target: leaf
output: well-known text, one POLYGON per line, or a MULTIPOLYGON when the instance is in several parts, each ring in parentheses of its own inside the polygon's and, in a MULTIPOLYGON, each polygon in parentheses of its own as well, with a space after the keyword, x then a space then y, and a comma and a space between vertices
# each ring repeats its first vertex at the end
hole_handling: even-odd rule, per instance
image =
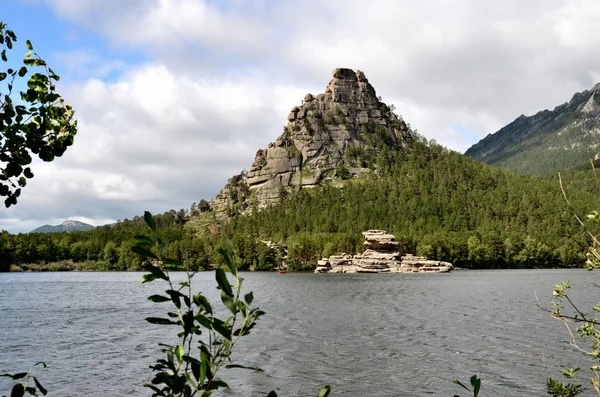
POLYGON ((223 381, 224 380, 218 379, 214 379, 211 383, 209 387, 210 390, 215 390, 219 388, 229 388, 228 384, 223 381))
POLYGON ((319 397, 327 397, 331 391, 331 386, 329 385, 324 385, 320 390, 318 396, 319 397))
POLYGON ((235 315, 237 312, 237 307, 233 298, 225 293, 223 290, 221 294, 221 299, 224 305, 235 315))
POLYGON ((263 370, 257 367, 253 367, 245 366, 237 364, 229 364, 224 367, 228 369, 235 368, 247 369, 259 372, 264 372, 263 370))
POLYGON ((141 282, 142 283, 150 282, 155 280, 158 278, 155 275, 151 274, 146 274, 144 275, 143 276, 141 282))
POLYGON ((30 41, 31 40, 26 40, 26 48, 31 51, 33 50, 33 47, 30 41))
POLYGON ((468 388, 463 384, 459 381, 457 380, 453 380, 453 384, 454 383, 460 386, 465 389, 465 390, 470 391, 469 388, 468 388))
POLYGON ((211 375, 210 366, 210 357, 205 351, 201 351, 201 361, 200 365, 199 382, 203 383, 206 378, 211 375))
POLYGON ((175 306, 179 309, 181 308, 181 302, 180 295, 183 295, 177 291, 171 290, 169 290, 165 292, 170 295, 171 299, 175 306))
POLYGON ((481 380, 476 377, 478 376, 474 375, 473 375, 470 380, 472 387, 473 385, 474 391, 473 389, 474 395, 474 397, 477 397, 478 394, 480 389, 481 384, 481 380))
POLYGON ((24 77, 27 73, 27 68, 24 66, 20 68, 18 73, 19 77, 24 77))
POLYGON ((47 391, 35 377, 33 377, 33 379, 37 387, 43 395, 46 395, 47 393, 47 391))
POLYGON ((174 321, 167 319, 163 318, 151 317, 144 319, 149 322, 149 323, 163 325, 177 325, 178 323, 174 321))
POLYGON ((150 212, 146 211, 144 213, 144 219, 148 227, 154 232, 156 232, 156 224, 154 218, 150 212))
POLYGON ((229 296, 233 296, 232 288, 227 278, 225 273, 222 269, 218 268, 216 270, 216 280, 221 290, 229 296))
POLYGON ((131 247, 131 251, 141 256, 146 258, 147 257, 155 259, 159 259, 155 254, 146 248, 142 246, 138 245, 135 245, 131 247))
POLYGON ((232 258, 229 251, 221 247, 218 250, 218 251, 224 259, 227 266, 231 273, 236 277, 237 277, 237 268, 235 264, 235 262, 232 258))
POLYGON ((24 386, 21 384, 15 384, 12 390, 10 397, 20 397, 24 396, 25 390, 24 386))
POLYGON ((151 274, 145 274, 142 278, 141 283, 144 283, 153 281, 157 279, 162 279, 167 281, 169 280, 167 276, 163 273, 161 269, 155 266, 152 266, 150 270, 151 274))
POLYGON ((200 308, 202 308, 208 313, 212 314, 212 308, 210 304, 206 298, 202 294, 198 294, 194 296, 193 295, 193 300, 196 305, 200 308))
POLYGON ((250 292, 244 296, 245 303, 246 302, 250 306, 253 301, 254 297, 252 292, 250 292))
POLYGON ((175 349, 174 353, 178 360, 178 362, 182 362, 183 361, 183 357, 185 352, 184 347, 183 345, 178 345, 175 349))
POLYGON ((224 323, 220 320, 216 318, 214 318, 212 324, 212 328, 218 333, 228 340, 231 340, 231 330, 226 327, 224 323))
POLYGON ((148 300, 157 303, 170 301, 171 299, 167 297, 160 295, 152 295, 148 297, 148 300))
POLYGON ((25 377, 26 375, 27 377, 27 373, 23 372, 24 373, 19 373, 12 375, 7 375, 10 376, 13 380, 17 380, 25 377))
POLYGON ((154 242, 150 237, 143 235, 136 235, 133 237, 137 240, 136 245, 153 245, 154 243, 154 242))
POLYGON ((195 316, 195 320, 197 321, 203 326, 208 329, 212 329, 212 324, 210 320, 206 317, 200 314, 199 314, 195 316))

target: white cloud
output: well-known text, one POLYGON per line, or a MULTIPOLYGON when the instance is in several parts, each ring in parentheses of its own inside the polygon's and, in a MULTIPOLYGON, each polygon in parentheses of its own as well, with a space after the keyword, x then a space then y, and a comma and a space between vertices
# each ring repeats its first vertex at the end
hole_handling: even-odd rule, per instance
POLYGON ((73 103, 80 118, 80 131, 74 147, 55 163, 38 166, 34 180, 25 190, 20 203, 0 220, 0 227, 14 227, 7 219, 72 216, 120 218, 149 209, 157 211, 189 206, 192 201, 213 197, 231 174, 250 166, 256 151, 280 134, 290 108, 300 102, 306 92, 322 93, 335 67, 361 68, 386 102, 395 104, 399 113, 425 136, 460 151, 524 113, 529 114, 567 102, 573 93, 592 87, 600 77, 600 37, 594 33, 600 21, 600 3, 593 0, 567 0, 482 2, 477 0, 371 1, 346 0, 324 1, 313 0, 273 2, 178 0, 45 0, 63 20, 71 21, 96 34, 112 48, 144 54, 149 63, 134 66, 115 59, 102 59, 102 54, 93 49, 75 50, 56 54, 56 61, 72 65, 64 95, 73 103), (45 194, 51 203, 39 211, 34 207, 45 194), (73 208, 76 199, 95 207, 73 208), (118 72, 121 77, 106 79, 118 72))
POLYGON ((111 84, 95 79, 64 85, 61 90, 77 110, 80 128, 73 147, 52 163, 35 162, 32 166, 35 176, 26 188, 17 206, 8 209, 5 216, 0 218, 0 228, 27 231, 15 228, 13 219, 33 217, 47 223, 52 219, 83 217, 93 224, 133 216, 147 209, 156 212, 189 207, 192 202, 204 198, 210 201, 231 175, 249 167, 258 148, 264 147, 280 133, 280 125, 292 104, 285 106, 286 112, 275 110, 288 99, 281 100, 281 92, 289 88, 271 87, 264 81, 240 78, 213 78, 202 80, 174 74, 164 65, 150 64, 128 70, 119 81, 111 84))
POLYGON ((108 76, 113 73, 122 71, 126 66, 123 61, 116 59, 104 59, 100 53, 96 50, 87 48, 81 49, 82 48, 65 51, 60 51, 53 53, 50 61, 54 68, 59 70, 71 80, 94 77, 95 78, 103 78, 108 76))

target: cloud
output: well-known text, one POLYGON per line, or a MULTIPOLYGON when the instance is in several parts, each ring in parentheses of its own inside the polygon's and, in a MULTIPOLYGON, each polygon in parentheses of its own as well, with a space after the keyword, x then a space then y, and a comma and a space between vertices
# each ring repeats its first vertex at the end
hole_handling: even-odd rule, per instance
POLYGON ((324 87, 330 71, 337 67, 349 67, 365 71, 383 98, 432 110, 425 118, 410 120, 425 134, 434 137, 447 129, 448 125, 461 121, 484 137, 523 113, 529 114, 565 102, 575 92, 592 86, 600 68, 600 41, 594 33, 600 15, 600 4, 592 0, 529 2, 511 0, 500 2, 429 0, 423 2, 375 0, 367 4, 359 0, 263 2, 179 0, 117 3, 112 7, 104 7, 103 2, 95 0, 48 0, 63 15, 95 29, 117 45, 134 46, 151 54, 176 73, 222 75, 266 72, 274 83, 324 87), (483 112, 495 121, 491 130, 482 131, 477 120, 483 112), (447 120, 449 114, 466 115, 467 119, 447 120))
POLYGON ((161 212, 171 209, 186 208, 203 198, 210 200, 233 174, 250 167, 257 148, 264 147, 280 133, 283 119, 294 103, 281 107, 289 87, 270 86, 268 82, 244 78, 211 78, 202 80, 176 75, 163 65, 150 64, 130 69, 115 83, 107 83, 95 78, 62 86, 62 92, 77 110, 79 129, 74 145, 60 158, 51 163, 35 162, 32 167, 35 175, 24 191, 19 203, 0 216, 0 228, 25 231, 14 226, 14 219, 33 218, 43 220, 83 217, 93 224, 130 217, 146 210, 161 212))
POLYGON ((97 50, 88 48, 84 49, 80 48, 66 51, 58 51, 53 53, 50 62, 54 68, 58 70, 70 80, 75 80, 89 78, 105 78, 124 70, 126 65, 123 61, 116 59, 105 59, 97 50))
POLYGON ((322 93, 336 67, 362 69, 385 102, 396 104, 397 111, 422 134, 461 152, 481 138, 524 114, 532 114, 568 101, 573 93, 592 87, 600 78, 600 41, 595 32, 600 16, 600 3, 590 0, 527 2, 520 1, 484 2, 476 0, 373 1, 335 0, 326 2, 315 0, 272 2, 177 0, 45 0, 62 21, 90 31, 107 47, 144 54, 144 63, 134 65, 106 56, 93 46, 55 54, 67 75, 63 93, 74 105, 80 120, 80 132, 73 147, 56 163, 39 165, 36 177, 24 191, 20 204, 0 217, 0 228, 10 226, 6 219, 65 218, 74 215, 101 219, 130 217, 146 209, 157 211, 186 207, 201 198, 212 198, 230 175, 250 166, 256 150, 279 136, 289 109, 300 101, 306 92, 322 93), (49 195, 47 208, 38 208, 42 195, 49 195), (73 203, 86 203, 73 212, 73 203))

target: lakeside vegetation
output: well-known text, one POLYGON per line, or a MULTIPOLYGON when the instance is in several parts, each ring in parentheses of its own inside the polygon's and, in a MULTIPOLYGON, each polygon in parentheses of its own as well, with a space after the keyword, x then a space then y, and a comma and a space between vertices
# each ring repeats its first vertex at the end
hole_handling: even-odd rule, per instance
MULTIPOLYGON (((380 151, 374 163, 375 172, 358 179, 346 180, 342 188, 327 184, 311 189, 298 190, 277 204, 250 215, 237 215, 219 223, 204 204, 201 212, 195 204, 190 211, 172 210, 155 217, 162 237, 168 244, 169 254, 197 271, 223 265, 218 249, 230 246, 237 252, 240 270, 273 270, 279 262, 280 254, 260 241, 270 240, 288 247, 288 264, 292 270, 310 270, 319 258, 342 252, 353 254, 362 249, 361 231, 374 228, 384 229, 396 235, 406 251, 469 268, 521 268, 582 266, 589 241, 584 229, 573 217, 564 200, 556 175, 544 179, 511 173, 486 165, 437 145, 416 142, 410 151, 380 151)), ((11 265, 27 270, 141 270, 142 263, 131 251, 135 235, 142 233, 145 227, 143 217, 137 216, 132 219, 82 232, 42 234, 38 233, 12 235, 6 232, 0 233, 0 270, 9 271, 11 265)), ((563 175, 564 185, 573 206, 580 213, 590 213, 600 202, 591 190, 583 191, 591 174, 589 164, 563 175), (581 175, 588 174, 582 187, 581 175)))

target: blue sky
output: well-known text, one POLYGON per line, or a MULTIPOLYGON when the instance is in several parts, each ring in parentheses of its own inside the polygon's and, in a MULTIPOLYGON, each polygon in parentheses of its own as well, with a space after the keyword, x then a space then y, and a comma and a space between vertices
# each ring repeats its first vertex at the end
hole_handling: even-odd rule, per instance
POLYGON ((34 177, 23 191, 18 206, 0 210, 0 229, 23 233, 43 224, 75 219, 98 225, 141 214, 145 210, 157 212, 190 207, 191 203, 213 198, 230 176, 250 167, 257 149, 264 148, 280 134, 289 110, 309 92, 316 94, 325 89, 335 67, 362 69, 385 102, 395 104, 398 113, 423 135, 460 152, 523 114, 529 115, 568 101, 574 93, 590 88, 600 80, 600 3, 594 0, 547 0, 543 2, 458 0, 391 1, 328 0, 2 0, 0 16, 16 33, 24 50, 24 41, 30 38, 36 50, 61 77, 59 92, 75 107, 80 129, 74 144, 63 157, 51 163, 34 162, 34 177))
MULTIPOLYGON (((18 36, 18 47, 25 54, 25 40, 30 40, 34 47, 35 51, 52 66, 56 73, 66 80, 70 80, 69 74, 64 73, 65 66, 61 54, 71 51, 85 51, 96 54, 105 59, 118 59, 129 65, 142 64, 147 58, 143 53, 132 48, 124 48, 116 44, 109 42, 103 37, 65 17, 58 16, 46 2, 34 0, 29 1, 9 0, 2 4, 1 12, 3 20, 18 36)), ((114 72, 102 77, 107 81, 115 81, 118 77, 118 73, 114 72)), ((17 58, 20 52, 15 52, 13 56, 17 58)), ((89 77, 84 75, 78 77, 89 77)))

